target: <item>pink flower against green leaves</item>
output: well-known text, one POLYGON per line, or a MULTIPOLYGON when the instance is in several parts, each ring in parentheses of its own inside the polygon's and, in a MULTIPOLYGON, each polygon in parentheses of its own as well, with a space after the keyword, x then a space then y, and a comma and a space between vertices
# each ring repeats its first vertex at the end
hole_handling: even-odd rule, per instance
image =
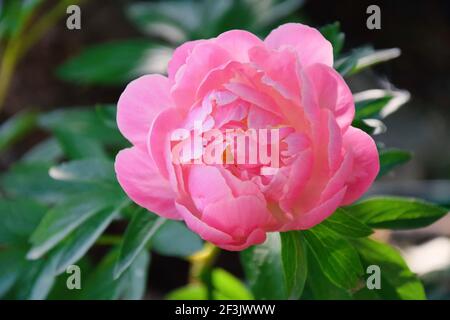
POLYGON ((379 170, 378 152, 371 136, 351 126, 355 110, 351 92, 341 76, 332 68, 333 60, 332 46, 316 29, 300 24, 285 24, 272 31, 264 41, 249 32, 238 30, 226 32, 212 39, 187 42, 176 49, 168 67, 168 77, 160 75, 146 75, 130 83, 119 100, 117 120, 120 131, 134 146, 117 154, 115 166, 119 182, 130 198, 138 204, 163 217, 185 221, 188 227, 205 239, 224 249, 241 250, 264 241, 268 232, 308 229, 324 220, 340 206, 354 202, 370 187, 379 170), (224 134, 231 130, 237 136, 246 134, 252 130, 277 129, 277 140, 266 139, 264 148, 269 149, 276 144, 277 167, 273 167, 261 161, 247 162, 252 150, 241 150, 224 134), (188 135, 180 138, 180 142, 188 145, 187 161, 173 161, 174 133, 181 129, 188 135), (197 160, 216 142, 215 146, 229 161, 210 163, 197 160), (216 139, 205 138, 200 149, 188 139, 199 134, 194 124, 201 124, 201 136, 214 132, 216 139), (242 152, 244 161, 237 161, 236 153, 242 152), (217 132, 224 136, 217 138, 217 132))

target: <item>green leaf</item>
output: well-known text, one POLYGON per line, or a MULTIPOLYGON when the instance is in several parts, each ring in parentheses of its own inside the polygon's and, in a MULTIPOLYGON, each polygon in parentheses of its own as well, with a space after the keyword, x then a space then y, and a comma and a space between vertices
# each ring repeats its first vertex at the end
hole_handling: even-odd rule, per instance
POLYGON ((419 228, 427 226, 442 218, 449 210, 418 199, 394 197, 375 197, 370 199, 364 200, 345 209, 356 218, 362 221, 373 228, 404 229, 419 228))
POLYGON ((13 286, 16 281, 21 275, 23 268, 25 264, 25 250, 18 248, 8 248, 0 251, 0 298, 2 298, 13 286))
POLYGON ((70 132, 63 130, 55 130, 54 134, 58 140, 66 156, 71 159, 96 158, 94 157, 103 158, 107 158, 106 153, 101 143, 94 139, 89 138, 85 136, 78 136, 70 132))
POLYGON ((387 49, 379 50, 375 50, 369 47, 364 47, 362 48, 354 49, 351 53, 344 57, 336 61, 334 66, 336 70, 344 76, 348 76, 353 75, 365 69, 373 66, 377 64, 391 60, 399 57, 401 53, 400 49, 396 48, 387 49))
POLYGON ((322 271, 320 266, 316 258, 312 254, 308 254, 308 275, 306 283, 304 292, 300 300, 348 300, 352 299, 352 294, 351 296, 350 290, 344 289, 337 286, 326 277, 322 271))
POLYGON ((162 218, 159 218, 146 210, 139 208, 133 217, 125 232, 123 240, 121 244, 118 259, 114 271, 114 277, 117 279, 131 264, 138 255, 146 246, 155 234, 159 228, 163 225, 166 220, 162 218))
POLYGON ((118 278, 114 278, 113 273, 115 267, 115 263, 118 257, 118 250, 114 249, 106 255, 95 270, 88 276, 85 284, 80 291, 79 299, 86 300, 115 300, 120 298, 133 299, 138 299, 142 297, 145 291, 148 266, 150 260, 147 251, 140 252, 127 271, 118 278))
POLYGON ((6 150, 10 146, 26 135, 35 128, 36 124, 36 114, 31 112, 23 112, 15 115, 0 125, 0 152, 6 150))
POLYGON ((334 214, 321 223, 322 224, 337 233, 345 237, 352 237, 357 238, 370 236, 373 232, 373 230, 357 219, 356 219, 342 208, 339 208, 333 213, 334 214))
POLYGON ((229 300, 251 300, 252 296, 248 289, 243 285, 241 281, 228 272, 219 268, 213 270, 211 275, 213 287, 215 292, 213 292, 213 296, 219 296, 224 297, 229 300))
MULTIPOLYGON (((51 256, 45 257, 35 261, 26 261, 21 273, 10 292, 8 292, 7 298, 10 298, 20 300, 41 300, 46 298, 50 291, 55 281, 55 271, 56 259, 51 256)), ((26 258, 23 256, 24 262, 26 258)))
POLYGON ((207 288, 203 284, 199 284, 195 283, 197 284, 189 284, 183 287, 179 288, 176 289, 167 294, 166 299, 169 300, 206 300, 207 298, 207 288))
POLYGON ((76 195, 72 198, 51 209, 44 217, 32 235, 30 240, 32 244, 32 247, 27 255, 29 259, 37 259, 55 246, 70 233, 95 214, 101 210, 111 205, 117 201, 113 194, 107 195, 98 192, 97 194, 91 193, 80 195, 76 195))
POLYGON ((307 265, 306 260, 305 249, 298 233, 296 232, 290 232, 281 234, 277 233, 269 233, 266 240, 263 244, 251 247, 241 252, 241 259, 248 282, 252 292, 256 299, 298 299, 301 295, 306 277, 306 269, 307 265))
POLYGON ((0 245, 10 245, 27 244, 29 237, 39 223, 46 212, 47 208, 40 204, 30 199, 23 199, 17 198, 12 200, 0 199, 0 245))
POLYGON ((59 165, 51 167, 48 174, 54 179, 62 181, 67 181, 89 183, 108 185, 106 186, 116 185, 116 182, 114 168, 114 164, 109 160, 98 158, 92 158, 88 159, 78 160, 63 163, 59 165))
POLYGON ((16 36, 22 31, 29 19, 33 14, 40 3, 42 3, 42 0, 15 0, 11 1, 0 2, 0 38, 16 36))
POLYGON ((306 241, 309 250, 317 261, 324 275, 335 285, 344 289, 352 289, 356 287, 361 279, 363 272, 362 266, 358 254, 347 239, 338 234, 323 224, 319 224, 313 228, 302 232, 306 241))
MULTIPOLYGON (((253 299, 252 295, 239 279, 238 279, 228 272, 219 268, 217 268, 211 271, 212 291, 212 296, 214 300, 249 300, 253 299)), ((166 296, 166 299, 171 300, 207 300, 208 294, 206 286, 201 283, 197 283, 193 284, 190 284, 172 291, 166 296)))
POLYGON ((381 277, 381 289, 377 290, 372 290, 364 289, 361 291, 370 291, 381 299, 397 299, 408 300, 406 299, 420 300, 425 299, 425 293, 422 285, 414 273, 412 273, 400 255, 395 249, 388 245, 384 244, 368 239, 358 239, 353 241, 364 263, 365 268, 370 265, 376 265, 380 267, 381 277))
POLYGON ((115 209, 111 208, 107 208, 95 214, 83 223, 72 233, 66 238, 50 253, 58 257, 58 262, 56 267, 56 271, 58 274, 64 272, 68 266, 73 264, 83 257, 89 249, 108 226, 114 218, 118 215, 120 208, 115 209))
POLYGON ((188 229, 183 223, 177 221, 167 220, 155 234, 152 240, 152 249, 162 255, 178 257, 187 257, 202 249, 203 245, 203 242, 200 237, 188 229))
POLYGON ((379 119, 383 119, 395 112, 410 99, 410 95, 408 91, 401 91, 399 90, 395 91, 389 90, 373 89, 354 94, 354 98, 356 110, 355 119, 359 120, 371 118, 379 119))
POLYGON ((398 149, 385 149, 380 151, 379 150, 380 166, 380 171, 377 178, 379 178, 392 170, 396 167, 406 163, 411 160, 412 156, 410 152, 398 149))
POLYGON ((1 176, 0 180, 0 184, 5 193, 12 197, 28 197, 43 203, 59 203, 64 201, 71 197, 74 193, 95 191, 84 184, 76 183, 69 183, 55 180, 50 177, 48 173, 51 165, 47 163, 19 163, 12 166, 10 170, 1 176))
POLYGON ((97 45, 86 49, 77 56, 64 63, 58 70, 58 75, 61 79, 79 84, 102 85, 119 85, 124 84, 144 74, 159 73, 164 73, 168 62, 172 54, 172 49, 165 46, 155 44, 147 40, 125 40, 97 45))
POLYGON ((37 162, 42 163, 52 163, 59 159, 61 159, 63 155, 63 151, 60 146, 60 145, 56 139, 52 137, 41 142, 34 146, 29 150, 25 153, 21 159, 22 162, 29 163, 37 162))
POLYGON ((201 3, 191 1, 187 2, 171 1, 165 1, 163 2, 144 2, 132 3, 127 6, 126 14, 132 23, 141 31, 152 36, 157 36, 173 43, 180 43, 189 40, 189 35, 193 34, 199 27, 202 22, 201 11, 201 3))
POLYGON ((325 38, 332 44, 333 48, 333 53, 334 57, 337 57, 340 53, 343 47, 345 38, 344 32, 343 34, 340 29, 340 24, 339 22, 335 22, 327 25, 320 28, 320 31, 325 38))

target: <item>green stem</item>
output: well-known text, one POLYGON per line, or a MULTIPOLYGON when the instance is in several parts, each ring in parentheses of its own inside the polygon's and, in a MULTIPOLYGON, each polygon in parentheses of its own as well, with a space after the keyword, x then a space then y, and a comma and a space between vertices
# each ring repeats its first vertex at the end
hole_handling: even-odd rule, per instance
POLYGON ((37 22, 32 27, 31 25, 27 34, 24 27, 7 42, 0 64, 0 113, 2 109, 11 83, 11 81, 14 71, 18 63, 31 47, 55 24, 63 16, 66 11, 67 6, 74 4, 79 4, 87 0, 65 0, 60 2, 56 5, 37 22))
POLYGON ((217 247, 210 243, 205 243, 204 248, 200 251, 187 259, 191 262, 190 273, 190 282, 195 283, 201 282, 206 286, 207 290, 207 299, 213 299, 213 287, 211 279, 211 274, 212 268, 217 258, 220 253, 220 248, 217 247))
POLYGON ((122 241, 122 237, 117 235, 112 235, 104 234, 97 239, 95 243, 97 245, 109 246, 120 245, 122 241))

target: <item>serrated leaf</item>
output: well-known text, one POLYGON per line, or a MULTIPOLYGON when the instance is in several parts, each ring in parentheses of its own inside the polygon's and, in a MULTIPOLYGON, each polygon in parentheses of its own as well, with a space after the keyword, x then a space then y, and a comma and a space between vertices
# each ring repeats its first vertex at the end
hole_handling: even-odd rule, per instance
POLYGON ((362 258, 365 266, 376 265, 380 267, 381 277, 381 289, 374 290, 362 289, 362 291, 368 291, 382 299, 420 300, 425 299, 425 295, 423 287, 421 283, 414 273, 412 273, 400 255, 395 249, 388 245, 377 242, 370 239, 356 239, 354 244, 362 258))
POLYGON ((343 208, 339 208, 333 213, 334 214, 321 223, 337 233, 345 237, 352 237, 356 238, 369 236, 373 233, 372 229, 351 215, 343 208))
POLYGON ((159 73, 165 73, 168 62, 172 54, 172 49, 165 46, 155 44, 147 40, 126 40, 100 44, 86 49, 77 56, 64 63, 58 70, 58 75, 61 79, 79 84, 112 85, 119 85, 124 84, 144 74, 159 73))
POLYGON ((411 160, 412 156, 410 152, 398 149, 385 149, 380 151, 379 150, 380 166, 380 171, 377 178, 379 178, 386 174, 398 166, 406 163, 411 160))
POLYGON ((322 223, 313 228, 302 232, 306 241, 308 248, 317 261, 323 274, 335 285, 344 289, 351 289, 355 288, 363 275, 363 271, 360 259, 358 254, 347 239, 333 231, 322 223))
POLYGON ((306 268, 307 268, 305 251, 298 232, 288 232, 281 235, 278 233, 269 233, 266 240, 263 244, 251 247, 241 252, 241 261, 251 290, 256 299, 297 299, 300 297, 306 277, 306 268))
POLYGON ((203 245, 203 242, 198 235, 189 230, 183 223, 177 221, 167 220, 155 234, 152 239, 152 249, 162 255, 178 257, 187 257, 202 249, 203 245))
POLYGON ((160 218, 149 212, 140 208, 134 215, 125 232, 123 240, 120 247, 119 254, 114 271, 114 277, 117 278, 127 269, 138 255, 146 246, 158 230, 166 221, 164 218, 160 218))
POLYGON ((360 202, 345 209, 356 218, 362 221, 368 225, 374 228, 403 229, 419 228, 427 226, 442 218, 449 210, 418 199, 395 197, 374 197, 360 202))

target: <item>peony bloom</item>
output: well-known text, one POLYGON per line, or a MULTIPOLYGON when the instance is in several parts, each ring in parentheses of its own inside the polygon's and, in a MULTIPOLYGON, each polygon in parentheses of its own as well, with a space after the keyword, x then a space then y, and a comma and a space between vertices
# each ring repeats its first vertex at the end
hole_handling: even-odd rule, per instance
POLYGON ((341 76, 332 68, 333 62, 332 46, 316 29, 300 24, 284 24, 273 31, 263 41, 249 32, 238 30, 226 32, 212 39, 187 42, 176 49, 168 67, 168 77, 153 74, 144 76, 130 83, 119 100, 117 120, 120 131, 134 146, 117 154, 115 169, 119 183, 134 202, 163 217, 185 221, 188 227, 206 240, 226 250, 241 250, 264 241, 268 232, 308 229, 330 216, 338 206, 347 205, 358 199, 371 185, 379 170, 378 152, 371 136, 351 126, 355 110, 351 92, 341 76), (237 143, 239 137, 257 140, 258 149, 237 143), (269 163, 254 153, 262 149, 270 159, 269 163), (202 156, 207 153, 219 161, 207 161, 202 156), (201 143, 191 142, 201 136, 201 143), (183 152, 173 153, 181 148, 183 152))

